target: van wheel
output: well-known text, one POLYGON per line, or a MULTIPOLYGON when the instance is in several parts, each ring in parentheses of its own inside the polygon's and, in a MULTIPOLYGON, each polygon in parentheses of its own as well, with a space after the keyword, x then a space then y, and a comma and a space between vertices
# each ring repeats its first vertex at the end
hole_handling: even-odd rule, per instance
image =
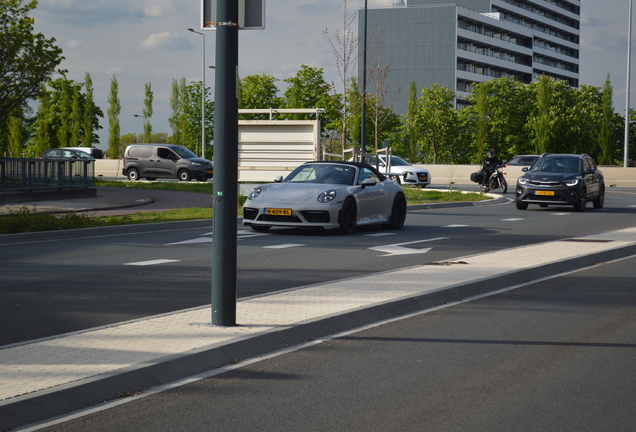
POLYGON ((136 168, 132 168, 128 170, 127 174, 127 178, 131 181, 135 181, 139 180, 139 172, 136 168))
POLYGON ((179 171, 178 176, 178 180, 181 181, 190 181, 191 179, 190 171, 183 169, 179 171))

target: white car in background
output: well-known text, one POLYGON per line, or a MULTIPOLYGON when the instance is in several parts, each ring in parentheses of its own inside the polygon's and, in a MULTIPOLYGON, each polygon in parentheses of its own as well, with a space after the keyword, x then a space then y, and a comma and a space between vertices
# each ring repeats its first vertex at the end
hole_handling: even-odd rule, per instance
MULTIPOLYGON (((394 156, 390 156, 390 166, 387 167, 387 159, 386 155, 378 155, 378 171, 386 175, 390 178, 398 182, 402 185, 412 185, 424 188, 431 183, 431 176, 428 170, 414 166, 400 157, 394 156)), ((375 167, 376 163, 375 156, 373 157, 366 157, 365 162, 375 167)))

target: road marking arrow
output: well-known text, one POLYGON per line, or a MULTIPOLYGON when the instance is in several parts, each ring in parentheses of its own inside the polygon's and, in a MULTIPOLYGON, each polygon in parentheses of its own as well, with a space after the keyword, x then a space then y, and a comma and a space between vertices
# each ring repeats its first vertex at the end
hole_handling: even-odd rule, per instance
POLYGON ((446 237, 438 237, 440 238, 435 238, 408 242, 388 245, 372 247, 368 248, 369 249, 385 253, 385 255, 380 255, 383 256, 403 255, 412 254, 421 254, 430 251, 432 247, 420 249, 409 248, 403 246, 413 244, 449 239, 446 237))

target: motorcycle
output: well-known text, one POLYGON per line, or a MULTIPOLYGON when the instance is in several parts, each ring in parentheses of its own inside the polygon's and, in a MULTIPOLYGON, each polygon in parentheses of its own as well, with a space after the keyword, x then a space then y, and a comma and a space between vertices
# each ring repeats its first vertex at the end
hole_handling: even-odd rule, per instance
MULTIPOLYGON (((492 190, 497 190, 504 194, 507 192, 507 182, 504 176, 503 166, 499 166, 494 169, 487 180, 486 180, 480 184, 481 192, 486 193, 492 190)), ((484 171, 487 173, 490 171, 484 171)))

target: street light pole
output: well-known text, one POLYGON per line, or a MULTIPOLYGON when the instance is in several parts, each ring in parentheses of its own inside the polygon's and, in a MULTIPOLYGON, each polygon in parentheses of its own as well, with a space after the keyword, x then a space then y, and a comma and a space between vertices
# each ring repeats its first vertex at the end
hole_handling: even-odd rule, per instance
POLYGON ((202 105, 201 109, 202 113, 202 153, 201 157, 205 158, 205 105, 205 43, 205 33, 198 32, 191 28, 188 28, 189 31, 197 34, 201 35, 203 39, 202 52, 202 105))
POLYGON ((630 82, 631 60, 631 39, 632 17, 632 10, 633 0, 630 0, 629 7, 628 22, 629 20, 628 29, 628 41, 627 64, 627 73, 626 96, 626 107, 625 122, 624 167, 629 167, 629 150, 630 130, 629 126, 630 122, 630 82))
POLYGON ((362 106, 361 129, 361 145, 362 161, 364 161, 364 155, 366 151, 366 94, 367 72, 367 17, 368 13, 367 4, 367 0, 365 0, 364 7, 364 26, 363 39, 364 37, 363 46, 363 65, 362 88, 362 106))

